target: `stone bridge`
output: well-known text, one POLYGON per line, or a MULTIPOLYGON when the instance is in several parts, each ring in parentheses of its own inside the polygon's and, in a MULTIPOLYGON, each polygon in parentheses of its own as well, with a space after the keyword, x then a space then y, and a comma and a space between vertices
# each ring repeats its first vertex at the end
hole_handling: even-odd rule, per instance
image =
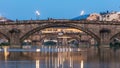
POLYGON ((0 34, 4 36, 7 40, 8 39, 11 45, 11 47, 17 47, 17 46, 19 47, 21 42, 25 39, 28 38, 28 37, 36 32, 46 28, 53 27, 68 27, 77 29, 82 31, 94 38, 97 42, 98 44, 103 45, 108 45, 112 39, 114 39, 116 36, 117 38, 120 33, 120 22, 114 21, 88 21, 72 20, 20 20, 22 21, 8 22, 4 22, 0 23, 0 34))

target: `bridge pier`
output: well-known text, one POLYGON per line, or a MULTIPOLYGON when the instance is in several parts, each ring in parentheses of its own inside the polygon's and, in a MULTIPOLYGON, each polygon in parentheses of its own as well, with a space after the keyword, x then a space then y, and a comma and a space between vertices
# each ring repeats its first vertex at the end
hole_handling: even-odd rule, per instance
POLYGON ((18 35, 14 34, 12 34, 10 38, 10 48, 21 48, 20 43, 20 39, 18 35))
POLYGON ((100 47, 109 47, 109 42, 104 43, 102 42, 101 41, 100 47))
POLYGON ((10 35, 10 48, 21 48, 20 43, 20 30, 13 28, 13 29, 9 31, 10 35))
POLYGON ((110 38, 108 37, 103 37, 105 38, 101 38, 100 42, 100 46, 103 47, 109 47, 110 42, 110 38))
POLYGON ((62 45, 67 46, 65 45, 69 45, 68 44, 67 38, 63 38, 62 41, 62 45))
POLYGON ((106 28, 103 28, 99 31, 101 40, 99 41, 101 41, 101 45, 104 47, 109 47, 110 40, 111 30, 106 28))

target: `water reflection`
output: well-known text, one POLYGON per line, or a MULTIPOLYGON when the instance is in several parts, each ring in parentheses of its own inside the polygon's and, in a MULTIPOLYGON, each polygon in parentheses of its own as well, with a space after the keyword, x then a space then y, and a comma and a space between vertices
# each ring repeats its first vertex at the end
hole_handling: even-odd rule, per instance
POLYGON ((40 60, 36 60, 36 68, 40 68, 40 60))
POLYGON ((81 62, 81 68, 84 68, 84 64, 82 59, 81 62))
POLYGON ((9 56, 9 52, 7 51, 8 47, 4 47, 4 52, 5 62, 7 59, 8 54, 9 56))
POLYGON ((119 56, 120 50, 118 50, 115 52, 112 50, 108 48, 106 48, 100 49, 100 51, 99 53, 97 49, 88 48, 90 49, 86 49, 89 51, 72 52, 71 51, 67 52, 40 52, 38 51, 40 50, 36 50, 39 52, 9 52, 11 53, 6 57, 4 56, 6 51, 6 49, 4 52, 0 52, 0 68, 119 68, 120 66, 120 54, 119 56))

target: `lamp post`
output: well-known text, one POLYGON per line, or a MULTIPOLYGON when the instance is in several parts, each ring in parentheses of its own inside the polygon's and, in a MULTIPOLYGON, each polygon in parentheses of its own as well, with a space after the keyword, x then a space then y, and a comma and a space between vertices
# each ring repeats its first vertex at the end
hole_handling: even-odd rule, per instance
POLYGON ((41 13, 37 10, 35 11, 36 19, 39 20, 40 14, 41 13))
POLYGON ((85 11, 83 10, 80 12, 80 16, 84 15, 85 13, 85 11))

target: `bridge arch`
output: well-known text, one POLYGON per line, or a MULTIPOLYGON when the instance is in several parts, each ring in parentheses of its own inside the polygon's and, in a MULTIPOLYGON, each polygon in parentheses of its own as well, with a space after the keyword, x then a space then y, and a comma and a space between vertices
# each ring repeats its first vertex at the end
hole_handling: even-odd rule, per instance
POLYGON ((119 32, 115 34, 110 38, 110 42, 111 41, 116 37, 119 35, 120 35, 120 32, 119 32))
POLYGON ((3 34, 5 33, 0 32, 1 37, 2 36, 7 40, 8 40, 9 43, 10 39, 7 35, 3 34))
POLYGON ((100 38, 95 34, 93 32, 81 25, 77 25, 73 23, 67 23, 63 22, 57 23, 58 22, 54 23, 46 23, 42 24, 38 27, 31 30, 22 36, 20 39, 21 42, 27 38, 31 35, 34 34, 34 33, 47 28, 54 27, 68 27, 77 29, 82 31, 86 33, 92 37, 96 39, 95 40, 99 43, 97 44, 100 44, 100 38))

